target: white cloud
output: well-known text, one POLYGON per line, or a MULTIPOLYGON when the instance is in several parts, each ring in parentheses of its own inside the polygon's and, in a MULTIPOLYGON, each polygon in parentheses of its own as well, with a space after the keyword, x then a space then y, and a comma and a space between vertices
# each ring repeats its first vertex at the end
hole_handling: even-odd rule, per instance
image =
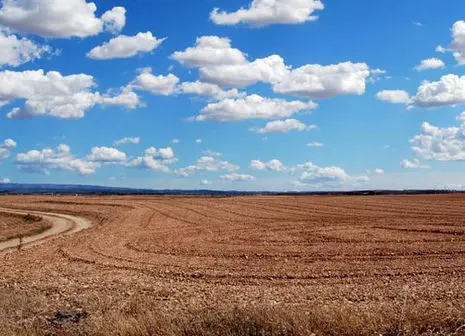
POLYGON ((291 174, 299 173, 300 175, 298 180, 292 183, 299 188, 311 187, 316 188, 348 186, 355 186, 362 185, 368 182, 369 178, 366 176, 350 176, 343 168, 335 166, 322 167, 310 162, 289 167, 285 165, 278 159, 275 159, 268 162, 264 162, 260 160, 252 160, 250 163, 250 168, 261 171, 270 171, 291 174))
POLYGON ((7 114, 8 118, 30 118, 35 116, 48 115, 63 119, 74 118, 82 118, 87 110, 98 104, 103 105, 119 105, 128 108, 135 108, 139 103, 138 97, 132 92, 124 91, 118 96, 101 95, 97 92, 92 92, 92 88, 96 86, 92 76, 84 74, 79 74, 64 76, 58 72, 52 71, 46 73, 42 70, 16 72, 7 70, 0 72, 0 105, 5 105, 16 100, 26 100, 22 108, 15 107, 7 114))
POLYGON ((148 169, 157 172, 169 173, 170 169, 169 165, 176 163, 178 160, 175 155, 174 151, 170 147, 157 149, 158 148, 151 147, 146 149, 143 155, 132 160, 127 164, 129 167, 143 169, 148 169))
POLYGON ((441 77, 439 81, 423 81, 418 88, 415 96, 409 98, 409 94, 405 91, 399 90, 386 90, 382 91, 377 94, 377 98, 393 103, 406 103, 410 108, 414 106, 418 107, 427 108, 461 105, 465 104, 465 76, 460 76, 453 74, 449 74, 441 77))
POLYGON ((417 159, 412 160, 412 161, 406 159, 401 162, 401 167, 407 169, 427 169, 431 168, 427 165, 421 164, 419 160, 417 159))
POLYGON ((211 172, 224 171, 228 171, 232 172, 240 169, 240 167, 231 163, 227 161, 220 161, 217 157, 207 156, 203 156, 194 164, 183 168, 177 169, 175 172, 176 174, 184 177, 188 177, 193 175, 199 172, 211 172))
POLYGON ((205 150, 201 152, 203 153, 203 154, 207 156, 215 157, 219 157, 223 154, 215 151, 209 150, 205 150))
POLYGON ((318 16, 314 15, 315 11, 324 9, 323 3, 319 0, 253 0, 248 8, 241 8, 235 12, 227 13, 216 8, 211 12, 210 17, 213 22, 220 25, 234 25, 242 23, 248 24, 254 26, 264 26, 272 24, 297 24, 317 20, 318 16))
POLYGON ((418 64, 415 68, 416 71, 423 71, 431 69, 443 69, 445 66, 444 62, 438 58, 431 58, 423 60, 422 60, 419 65, 418 64))
POLYGON ((215 84, 198 81, 193 82, 184 82, 180 84, 178 88, 180 93, 189 94, 195 94, 201 96, 205 96, 212 97, 218 100, 229 98, 240 97, 245 95, 245 93, 241 93, 236 89, 224 90, 219 86, 215 84))
POLYGON ((273 88, 275 92, 288 94, 315 99, 320 99, 327 98, 339 95, 360 95, 364 93, 366 89, 366 81, 370 74, 370 70, 367 64, 363 63, 358 63, 346 62, 337 64, 325 66, 317 64, 309 64, 292 70, 285 76, 274 84, 273 88))
POLYGON ((308 125, 299 121, 295 119, 286 119, 284 120, 278 120, 269 122, 262 128, 256 129, 252 128, 251 130, 256 132, 260 134, 273 132, 286 133, 293 131, 303 131, 312 130, 318 127, 315 125, 308 125))
POLYGON ((465 113, 463 113, 457 118, 463 123, 458 127, 440 128, 432 125, 427 122, 423 122, 421 133, 413 137, 410 141, 412 145, 412 150, 417 157, 428 160, 449 161, 465 161, 465 113))
POLYGON ((123 7, 114 7, 113 9, 108 11, 103 14, 101 18, 103 22, 104 26, 104 30, 108 31, 114 34, 118 34, 124 27, 126 23, 126 9, 123 7))
POLYGON ((11 180, 8 178, 0 178, 0 184, 6 184, 11 183, 11 180))
POLYGON ((205 66, 200 68, 200 77, 205 81, 213 83, 225 87, 242 87, 254 84, 258 82, 271 83, 276 83, 283 79, 289 72, 289 67, 285 65, 283 58, 278 55, 272 55, 267 57, 254 60, 256 61, 237 64, 226 64, 214 66, 205 66))
POLYGON ((456 60, 458 64, 462 65, 465 64, 465 21, 462 20, 455 22, 452 28, 452 34, 453 40, 449 49, 448 50, 452 51, 453 55, 456 60))
POLYGON ((55 149, 32 150, 25 153, 21 153, 17 154, 15 162, 21 170, 33 173, 42 173, 49 174, 50 171, 55 170, 62 170, 73 171, 83 175, 87 175, 94 174, 96 169, 101 166, 99 163, 77 158, 71 153, 71 148, 67 145, 61 144, 55 149))
POLYGON ((250 163, 250 167, 253 169, 263 171, 267 170, 270 171, 283 172, 287 172, 291 170, 292 169, 287 168, 281 161, 277 159, 274 159, 268 162, 264 162, 260 160, 252 160, 250 163))
POLYGON ((178 139, 173 139, 171 142, 174 144, 179 144, 181 141, 178 139))
POLYGON ((45 45, 39 45, 27 38, 18 38, 16 35, 10 34, 6 31, 0 29, 0 67, 5 65, 9 66, 16 67, 31 61, 42 58, 43 56, 52 52, 52 48, 45 45))
POLYGON ((204 186, 209 185, 213 184, 212 183, 211 181, 207 180, 203 179, 205 180, 203 180, 199 183, 204 186))
POLYGON ((300 186, 304 186, 316 188, 329 187, 339 187, 345 185, 352 186, 366 184, 370 179, 366 176, 350 176, 343 168, 335 166, 322 167, 310 162, 296 166, 298 169, 303 170, 298 181, 300 186))
POLYGON ((269 119, 286 118, 300 111, 313 109, 318 106, 314 102, 290 101, 274 98, 265 98, 255 94, 244 98, 234 99, 225 99, 215 103, 208 104, 194 120, 201 121, 212 120, 222 122, 239 121, 249 119, 269 119))
POLYGON ((401 90, 384 90, 379 92, 378 92, 376 96, 380 100, 386 101, 395 104, 408 104, 410 101, 410 97, 408 92, 401 90))
POLYGON ((6 139, 2 142, 4 143, 0 143, 0 159, 5 159, 9 157, 10 157, 10 150, 11 148, 15 148, 17 144, 16 143, 13 139, 6 139))
POLYGON ((139 144, 141 139, 139 138, 141 137, 124 137, 124 138, 114 141, 114 143, 117 147, 118 146, 125 144, 139 144))
POLYGON ((315 142, 317 141, 309 143, 306 145, 309 147, 324 147, 324 144, 320 142, 315 142))
POLYGON ((116 95, 112 95, 106 94, 100 96, 98 102, 99 104, 111 106, 120 106, 125 107, 129 109, 133 109, 140 106, 143 106, 138 95, 134 92, 133 92, 131 87, 126 86, 120 88, 120 92, 116 95))
POLYGON ((438 45, 435 50, 437 52, 441 53, 445 53, 449 50, 448 49, 443 47, 439 45, 438 45))
POLYGON ((14 148, 18 145, 17 144, 14 140, 9 138, 10 139, 6 139, 2 142, 4 143, 0 145, 1 148, 8 148, 6 149, 14 148))
POLYGON ((183 65, 189 67, 199 67, 220 65, 243 64, 247 62, 245 54, 241 51, 235 48, 232 48, 230 39, 216 36, 203 36, 198 38, 197 38, 195 46, 187 48, 185 51, 178 51, 173 53, 171 57, 179 62, 183 65))
POLYGON ((412 99, 414 105, 421 107, 436 107, 465 104, 465 76, 460 77, 454 74, 450 74, 441 77, 439 81, 435 82, 425 81, 419 87, 416 95, 412 99))
POLYGON ((95 13, 97 9, 95 3, 84 0, 3 0, 0 10, 0 24, 22 33, 39 35, 43 37, 60 38, 80 37, 82 38, 99 34, 104 28, 114 31, 120 29, 124 24, 122 20, 122 11, 121 7, 117 7, 103 14, 102 18, 95 17, 95 13))
POLYGON ((383 175, 385 173, 383 169, 378 168, 374 170, 374 173, 379 175, 383 175))
POLYGON ((96 60, 104 60, 122 58, 129 58, 144 53, 150 52, 156 49, 165 39, 158 39, 149 32, 143 33, 141 32, 134 36, 120 35, 103 44, 92 49, 87 55, 87 57, 96 60))
POLYGON ((245 87, 259 82, 271 84, 275 92, 295 95, 304 97, 321 99, 341 95, 353 94, 360 95, 364 93, 366 88, 366 83, 372 74, 372 80, 376 80, 380 75, 385 74, 385 70, 377 69, 370 70, 367 64, 348 62, 324 66, 317 64, 308 64, 295 69, 285 63, 284 59, 279 55, 272 55, 252 61, 247 60, 247 55, 238 49, 232 47, 230 39, 214 36, 204 36, 197 39, 196 45, 185 50, 173 53, 172 57, 185 66, 199 68, 199 74, 202 81, 224 87, 245 87))
POLYGON ((201 139, 196 139, 195 142, 197 144, 202 144, 203 142, 203 140, 201 139))
POLYGON ((141 70, 141 72, 131 84, 130 83, 128 87, 140 90, 148 91, 152 93, 167 96, 176 93, 177 89, 177 85, 179 82, 179 78, 171 73, 165 76, 163 75, 154 75, 151 68, 146 68, 141 70))
POLYGON ((233 173, 231 174, 229 174, 220 176, 220 179, 225 182, 247 182, 255 180, 255 177, 250 175, 245 174, 241 174, 233 173))
POLYGON ((126 153, 122 152, 115 148, 107 147, 93 147, 90 154, 85 158, 89 161, 95 162, 110 163, 121 163, 126 161, 127 157, 126 153))

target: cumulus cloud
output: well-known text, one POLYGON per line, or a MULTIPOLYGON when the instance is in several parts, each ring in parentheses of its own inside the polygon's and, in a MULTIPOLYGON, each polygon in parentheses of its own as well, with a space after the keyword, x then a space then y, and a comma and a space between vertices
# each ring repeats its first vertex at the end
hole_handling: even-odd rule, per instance
POLYGON ((162 148, 158 149, 153 147, 149 147, 151 148, 146 149, 143 155, 129 161, 127 165, 128 167, 151 170, 156 172, 170 173, 170 165, 175 163, 179 160, 176 157, 174 152, 171 147, 162 148))
POLYGON ((415 106, 418 107, 429 108, 450 106, 461 105, 465 104, 465 76, 460 76, 453 74, 449 74, 441 77, 439 81, 423 81, 418 88, 416 95, 413 96, 407 99, 409 93, 399 90, 385 90, 378 93, 378 98, 392 103, 406 103, 411 107, 415 106))
POLYGON ((77 158, 72 154, 69 145, 61 144, 55 149, 32 150, 25 153, 21 153, 17 154, 15 162, 22 171, 33 173, 39 173, 48 174, 52 171, 57 170, 73 171, 78 173, 81 175, 87 175, 94 174, 96 169, 101 165, 97 162, 93 162, 86 159, 77 158))
POLYGON ((415 68, 416 71, 423 71, 433 69, 443 69, 445 66, 444 62, 438 58, 431 58, 423 60, 422 60, 419 65, 418 64, 415 68))
POLYGON ((200 172, 207 172, 228 171, 232 172, 240 169, 240 167, 227 161, 222 161, 216 157, 208 156, 203 156, 194 164, 189 166, 178 169, 174 172, 179 176, 188 177, 200 172))
POLYGON ((172 142, 171 140, 172 144, 179 144, 181 141, 180 140, 175 138, 174 140, 173 138, 172 142))
POLYGON ((255 170, 263 171, 268 170, 266 171, 286 172, 291 170, 283 164, 280 160, 276 159, 273 159, 268 162, 264 162, 260 160, 252 160, 250 163, 250 167, 255 170))
POLYGON ((193 82, 184 82, 180 84, 178 88, 180 93, 189 94, 195 94, 195 95, 211 97, 217 100, 221 100, 223 99, 230 98, 241 97, 245 95, 245 93, 241 93, 236 89, 224 90, 219 86, 215 84, 198 81, 193 82))
POLYGON ((436 51, 442 52, 451 51, 458 64, 461 65, 465 64, 465 21, 461 20, 455 22, 451 30, 453 39, 451 44, 449 48, 438 47, 436 51))
POLYGON ((247 182, 255 180, 255 177, 251 175, 246 174, 242 174, 232 173, 233 174, 228 174, 220 176, 220 179, 225 182, 247 182))
POLYGON ((405 169, 428 169, 431 168, 427 165, 421 164, 419 160, 418 159, 408 160, 406 159, 401 162, 401 167, 405 169))
POLYGON ((450 74, 441 77, 439 81, 434 82, 426 81, 423 82, 418 89, 416 96, 412 98, 414 105, 422 107, 436 107, 465 104, 465 76, 460 77, 454 74, 450 74))
POLYGON ((189 67, 200 67, 220 65, 243 64, 247 62, 245 54, 238 49, 231 47, 231 40, 228 38, 224 38, 216 36, 204 36, 197 38, 195 47, 190 47, 183 51, 177 51, 173 53, 171 57, 179 62, 183 65, 189 67))
POLYGON ((127 157, 126 153, 122 152, 115 148, 109 147, 93 147, 90 154, 86 158, 88 161, 106 163, 121 163, 126 161, 127 157))
POLYGON ((114 141, 114 143, 117 147, 118 146, 125 144, 139 144, 141 139, 139 138, 141 137, 124 137, 124 138, 114 141))
POLYGON ((101 18, 103 22, 104 26, 104 30, 105 30, 114 34, 118 34, 124 27, 126 23, 126 9, 123 7, 114 7, 114 8, 104 13, 101 18))
POLYGON ((421 133, 413 137, 410 141, 412 145, 412 150, 417 157, 428 160, 449 161, 461 161, 465 160, 465 113, 463 113, 457 118, 462 122, 460 127, 452 127, 442 128, 434 126, 425 121, 421 127, 421 133))
POLYGON ((289 67, 285 65, 283 58, 278 55, 272 55, 267 57, 254 60, 256 61, 237 64, 225 64, 214 66, 205 66, 200 68, 200 77, 205 81, 217 84, 223 87, 245 87, 259 82, 268 83, 278 83, 289 74, 289 67))
POLYGON ((11 183, 11 180, 8 178, 0 178, 0 184, 6 184, 11 183))
POLYGON ((87 55, 88 58, 98 60, 102 60, 128 58, 144 53, 150 52, 156 49, 165 40, 164 38, 158 39, 149 32, 143 33, 141 32, 134 36, 120 35, 92 49, 87 55))
POLYGON ((309 147, 323 147, 324 145, 323 143, 319 142, 314 141, 316 142, 311 142, 306 145, 309 147))
POLYGON ((379 92, 378 92, 376 96, 380 100, 386 101, 395 104, 408 104, 410 101, 410 97, 408 92, 401 90, 384 90, 379 92))
POLYGON ((10 157, 10 149, 15 148, 17 144, 13 139, 6 139, 2 142, 4 143, 0 143, 0 159, 4 159, 10 157))
POLYGON ((370 74, 370 70, 367 64, 363 63, 358 63, 346 62, 333 65, 324 66, 316 64, 306 65, 292 70, 280 80, 273 84, 273 88, 275 92, 288 94, 315 99, 320 99, 327 98, 339 95, 360 95, 364 93, 366 89, 366 81, 370 74))
POLYGON ((275 132, 282 133, 288 133, 292 131, 305 131, 315 129, 318 127, 315 125, 308 125, 299 121, 295 119, 286 119, 284 120, 278 120, 269 122, 262 128, 252 128, 251 130, 259 134, 275 132))
POLYGON ((172 74, 171 73, 165 76, 163 75, 154 75, 151 68, 146 68, 141 70, 140 74, 136 78, 134 81, 129 84, 129 88, 139 90, 148 91, 154 94, 162 95, 167 96, 176 93, 177 89, 177 85, 180 81, 178 77, 172 74))
POLYGON ((317 188, 328 187, 339 187, 345 185, 352 186, 361 185, 367 183, 370 179, 366 176, 350 176, 343 168, 335 166, 322 167, 310 162, 305 163, 297 166, 297 169, 303 170, 298 181, 301 187, 302 186, 317 188))
POLYGON ((96 17, 95 13, 97 9, 95 3, 84 0, 3 0, 0 10, 0 25, 10 28, 21 33, 38 35, 43 37, 60 38, 80 37, 82 38, 97 35, 105 29, 116 32, 123 28, 125 22, 123 8, 117 6, 111 10, 104 13, 101 18, 96 17))
POLYGON ((383 175, 385 173, 383 169, 378 168, 374 170, 374 173, 379 175, 383 175))
POLYGON ((16 100, 25 100, 23 108, 15 107, 7 114, 7 118, 29 118, 37 116, 46 115, 64 119, 75 118, 82 118, 86 111, 98 104, 103 105, 119 105, 128 108, 136 108, 139 104, 139 100, 136 94, 129 91, 125 91, 116 96, 104 95, 91 91, 96 85, 92 76, 84 74, 78 74, 65 76, 58 72, 52 71, 46 73, 42 70, 16 72, 7 70, 0 72, 0 105, 5 105, 16 100))
POLYGON ((294 185, 300 188, 310 187, 315 188, 349 186, 357 186, 367 183, 370 179, 366 176, 351 176, 342 167, 332 166, 322 167, 310 162, 293 166, 286 166, 279 159, 274 159, 268 162, 264 162, 260 160, 252 160, 250 163, 250 168, 261 171, 268 171, 294 174, 298 173, 299 177, 297 181, 294 181, 294 185))
POLYGON ((10 34, 4 30, 0 30, 0 66, 9 66, 16 67, 34 60, 42 58, 45 55, 52 53, 52 47, 45 45, 39 45, 27 38, 18 38, 15 34, 10 34))
POLYGON ((271 84, 275 92, 289 94, 303 97, 320 99, 341 95, 353 94, 360 95, 365 92, 367 82, 371 75, 375 77, 385 74, 385 70, 377 69, 370 70, 368 64, 347 62, 330 65, 309 64, 293 69, 291 65, 286 65, 284 59, 279 55, 272 55, 251 61, 247 60, 247 55, 238 49, 232 47, 230 39, 214 36, 204 36, 197 39, 196 45, 185 50, 173 53, 172 58, 178 60, 182 65, 192 68, 199 68, 199 74, 202 81, 214 84, 223 87, 245 87, 259 82, 271 84))
POLYGON ((269 119, 286 118, 300 111, 315 109, 318 105, 313 102, 291 101, 275 98, 266 98, 255 94, 243 98, 233 99, 225 99, 218 102, 209 104, 201 110, 201 114, 194 118, 198 121, 204 121, 211 120, 221 122, 239 121, 249 119, 269 119))
POLYGON ((213 22, 219 25, 236 25, 242 23, 254 26, 264 26, 274 24, 297 24, 317 20, 318 16, 313 14, 316 11, 324 9, 324 4, 319 0, 253 0, 248 8, 241 8, 234 12, 229 13, 225 11, 220 11, 217 7, 210 13, 210 17, 213 22))

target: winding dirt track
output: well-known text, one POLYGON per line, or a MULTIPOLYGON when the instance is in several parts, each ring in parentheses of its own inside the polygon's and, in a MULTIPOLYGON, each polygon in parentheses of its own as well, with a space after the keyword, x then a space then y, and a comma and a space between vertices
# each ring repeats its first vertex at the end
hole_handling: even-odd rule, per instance
MULTIPOLYGON (((52 223, 52 227, 40 234, 24 237, 21 248, 29 248, 37 245, 61 235, 66 235, 75 233, 91 227, 91 222, 86 218, 62 214, 38 211, 26 211, 4 208, 0 208, 1 212, 24 215, 30 214, 39 216, 50 221, 52 223)), ((18 248, 19 243, 19 239, 12 239, 0 243, 0 254, 9 252, 18 248)))

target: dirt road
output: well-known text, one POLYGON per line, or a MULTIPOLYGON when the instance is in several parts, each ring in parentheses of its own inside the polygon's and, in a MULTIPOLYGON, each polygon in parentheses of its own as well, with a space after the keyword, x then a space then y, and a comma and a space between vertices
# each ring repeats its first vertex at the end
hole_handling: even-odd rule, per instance
MULTIPOLYGON (((35 211, 29 211, 1 208, 0 208, 0 211, 13 214, 28 215, 26 214, 36 215, 48 220, 52 223, 52 227, 40 234, 23 238, 22 244, 22 248, 29 248, 61 235, 66 235, 75 233, 91 227, 91 222, 86 218, 68 215, 47 212, 35 211)), ((10 252, 17 249, 19 244, 19 239, 12 239, 0 243, 0 254, 10 252)))

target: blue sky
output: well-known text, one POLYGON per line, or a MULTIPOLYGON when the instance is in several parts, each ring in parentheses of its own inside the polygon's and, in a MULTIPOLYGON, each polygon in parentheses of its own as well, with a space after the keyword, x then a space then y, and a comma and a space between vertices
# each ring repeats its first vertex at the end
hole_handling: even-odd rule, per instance
POLYGON ((465 156, 465 96, 465 2, 457 0, 442 1, 436 0, 422 1, 238 0, 234 1, 212 0, 108 0, 92 3, 85 0, 2 0, 0 11, 0 160, 0 181, 24 183, 70 183, 153 188, 268 190, 324 190, 394 188, 462 188, 465 184, 463 164, 465 156))

